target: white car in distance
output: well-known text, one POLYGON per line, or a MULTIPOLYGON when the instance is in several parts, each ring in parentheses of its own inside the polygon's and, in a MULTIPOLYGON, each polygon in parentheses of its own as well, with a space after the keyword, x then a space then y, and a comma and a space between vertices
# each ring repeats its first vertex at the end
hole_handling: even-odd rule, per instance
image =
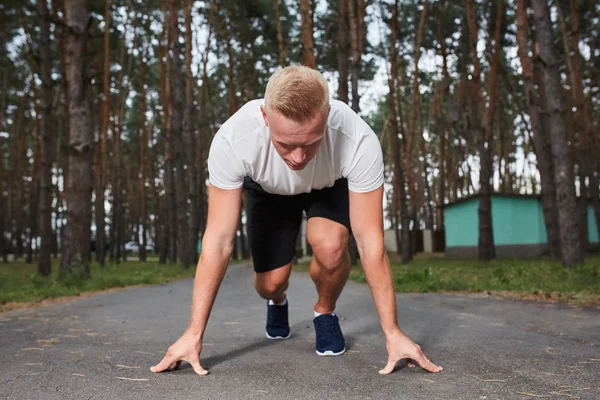
MULTIPOLYGON (((138 242, 134 241, 128 241, 124 246, 126 252, 131 253, 139 253, 140 248, 140 244, 138 242)), ((146 247, 146 252, 149 253, 153 252, 154 250, 152 246, 147 244, 146 247)))

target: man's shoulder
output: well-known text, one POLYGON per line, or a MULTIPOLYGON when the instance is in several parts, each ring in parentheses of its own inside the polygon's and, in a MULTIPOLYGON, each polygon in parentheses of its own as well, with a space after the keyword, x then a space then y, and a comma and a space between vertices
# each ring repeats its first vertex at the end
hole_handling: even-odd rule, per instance
POLYGON ((334 99, 330 101, 331 107, 328 123, 329 128, 334 130, 343 135, 354 140, 357 140, 364 135, 372 133, 371 129, 364 119, 357 114, 349 105, 341 101, 334 99))
POLYGON ((260 106, 264 104, 264 99, 254 99, 244 104, 221 125, 217 134, 230 141, 234 141, 247 136, 249 134, 265 126, 261 115, 260 106))

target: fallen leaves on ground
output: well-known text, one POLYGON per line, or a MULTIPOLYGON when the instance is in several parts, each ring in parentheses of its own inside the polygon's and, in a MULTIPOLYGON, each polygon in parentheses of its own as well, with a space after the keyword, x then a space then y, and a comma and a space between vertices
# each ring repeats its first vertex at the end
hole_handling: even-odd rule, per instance
POLYGON ((526 392, 517 392, 517 394, 521 394, 527 396, 541 398, 545 398, 549 396, 540 395, 532 393, 526 392))
POLYGON ((116 377, 116 379, 130 381, 149 381, 149 379, 145 378, 134 378, 120 377, 116 377))

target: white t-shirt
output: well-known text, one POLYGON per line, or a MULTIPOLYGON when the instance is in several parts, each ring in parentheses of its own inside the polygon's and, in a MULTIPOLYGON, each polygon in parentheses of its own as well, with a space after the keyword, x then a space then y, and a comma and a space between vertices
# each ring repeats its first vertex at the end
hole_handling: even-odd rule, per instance
POLYGON ((356 192, 368 192, 380 187, 384 180, 384 167, 382 149, 378 138, 366 122, 361 118, 345 103, 335 100, 330 101, 331 107, 325 136, 314 158, 300 171, 291 170, 276 151, 271 141, 269 131, 262 117, 260 106, 265 103, 263 98, 248 102, 224 123, 214 137, 210 147, 208 159, 209 182, 220 189, 236 189, 242 187, 245 175, 250 177, 269 193, 291 195, 332 186, 337 179, 347 178, 349 190, 356 192))

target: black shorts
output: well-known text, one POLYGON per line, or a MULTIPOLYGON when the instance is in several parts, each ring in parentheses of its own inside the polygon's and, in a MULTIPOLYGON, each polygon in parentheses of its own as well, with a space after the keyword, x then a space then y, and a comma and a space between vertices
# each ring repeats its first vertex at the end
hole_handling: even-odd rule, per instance
POLYGON ((306 212, 307 218, 316 217, 326 218, 344 225, 351 232, 349 212, 349 204, 347 179, 343 178, 337 180, 332 187, 322 189, 296 195, 280 195, 268 193, 257 183, 250 178, 246 176, 243 186, 247 194, 246 200, 247 230, 254 266, 255 272, 266 272, 287 265, 292 261, 296 251, 296 245, 302 219, 302 212, 306 212))

